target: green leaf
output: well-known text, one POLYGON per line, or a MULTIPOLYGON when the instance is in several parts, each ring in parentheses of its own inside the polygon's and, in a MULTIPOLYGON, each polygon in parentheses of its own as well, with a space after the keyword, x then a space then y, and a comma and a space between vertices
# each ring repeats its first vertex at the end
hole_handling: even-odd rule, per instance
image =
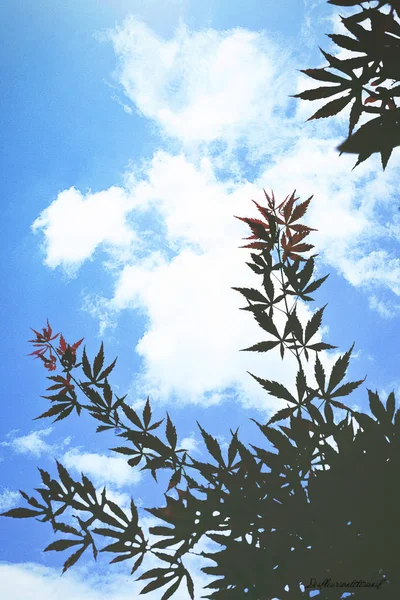
POLYGON ((289 441, 288 437, 276 429, 271 427, 265 426, 261 426, 261 430, 270 442, 278 451, 283 453, 286 457, 288 453, 290 454, 295 449, 293 445, 289 441))
POLYGON ((280 410, 275 413, 270 419, 267 424, 267 426, 271 425, 271 424, 284 419, 288 418, 293 414, 296 409, 297 411, 297 407, 289 407, 280 410))
POLYGON ((303 291, 304 294, 308 294, 312 293, 318 289, 329 276, 329 274, 313 282, 304 290, 303 291))
POLYGON ((197 421, 197 424, 200 430, 208 451, 211 455, 221 466, 225 466, 225 465, 220 447, 216 439, 214 438, 203 429, 197 421))
POLYGON ((74 481, 70 476, 68 472, 62 464, 57 461, 56 462, 58 471, 60 479, 62 483, 68 491, 70 491, 72 487, 76 486, 74 481))
POLYGON ((340 382, 344 378, 349 364, 349 360, 354 346, 354 343, 349 351, 342 356, 338 358, 334 366, 333 366, 327 390, 329 395, 333 390, 340 382))
POLYGON ((123 510, 115 503, 109 499, 107 499, 107 504, 108 506, 114 514, 127 524, 129 524, 129 519, 123 510))
POLYGON ((93 377, 89 361, 87 357, 86 350, 86 345, 83 350, 82 361, 82 368, 84 373, 89 380, 92 381, 93 377))
MULTIPOLYGON (((73 403, 63 410, 59 415, 53 422, 54 423, 56 422, 64 419, 70 415, 74 408, 74 407, 73 403)), ((79 412, 79 405, 75 405, 78 409, 79 412)))
POLYGON ((389 395, 387 399, 386 406, 386 410, 388 417, 389 420, 392 421, 395 411, 395 396, 393 390, 389 395))
POLYGON ((273 321, 272 317, 271 317, 265 313, 254 313, 254 317, 257 322, 260 326, 263 329, 280 340, 280 336, 276 327, 273 321))
POLYGON ((269 394, 278 398, 297 404, 297 401, 287 389, 283 385, 279 383, 274 381, 266 380, 260 378, 250 373, 249 373, 269 394))
POLYGON ((181 582, 181 578, 179 578, 163 595, 161 599, 162 600, 168 600, 175 592, 178 588, 181 582))
POLYGON ((306 326, 305 333, 305 344, 307 344, 310 339, 316 334, 321 325, 323 313, 326 307, 326 305, 314 313, 311 318, 308 322, 306 326))
POLYGON ((143 430, 143 426, 136 412, 128 405, 124 403, 121 406, 121 407, 126 417, 137 427, 143 430))
POLYGON ((368 61, 368 57, 365 56, 346 59, 340 59, 334 56, 327 53, 320 48, 320 50, 325 57, 328 61, 331 67, 341 71, 350 76, 353 76, 353 69, 362 68, 368 61))
POLYGON ((171 448, 175 449, 176 447, 177 441, 177 437, 176 428, 173 424, 167 412, 166 434, 167 439, 171 447, 171 448))
POLYGON ((144 594, 159 588, 163 586, 177 576, 176 573, 174 573, 161 578, 147 584, 141 591, 140 594, 144 594))
POLYGON ((63 540, 58 540, 52 543, 44 549, 44 552, 51 551, 63 551, 75 545, 83 544, 82 543, 82 539, 78 540, 73 540, 61 539, 63 540))
POLYGON ((307 348, 313 350, 317 352, 324 350, 333 349, 337 348, 337 346, 334 346, 324 342, 319 342, 321 343, 317 343, 307 346, 307 348))
POLYGON ((251 351, 262 352, 266 352, 272 349, 278 345, 280 341, 264 341, 247 348, 240 350, 241 351, 251 351))
POLYGON ((74 406, 71 407, 69 403, 64 403, 66 404, 58 404, 54 405, 47 411, 41 415, 33 419, 34 420, 42 419, 42 418, 55 416, 56 415, 61 412, 65 409, 69 407, 70 407, 72 411, 73 407, 74 406))
POLYGON ((95 358, 93 368, 93 376, 97 381, 97 377, 101 370, 103 366, 104 360, 104 351, 103 342, 102 342, 98 353, 96 357, 95 358))
POLYGON ((324 420, 319 409, 310 402, 307 406, 307 409, 311 417, 314 421, 318 423, 318 425, 323 426, 324 424, 324 420))
POLYGON ((294 335, 301 345, 302 343, 303 345, 303 329, 297 315, 296 308, 294 308, 292 312, 289 315, 287 323, 290 330, 294 335))
POLYGON ((316 356, 316 359, 314 369, 315 377, 320 390, 323 395, 325 391, 325 372, 322 364, 318 356, 316 356))
POLYGON ((322 86, 322 87, 311 89, 300 93, 293 96, 295 98, 299 98, 303 100, 313 100, 326 98, 339 93, 344 90, 344 85, 338 85, 336 86, 330 86, 326 87, 322 86))
POLYGON ((72 566, 76 563, 87 547, 85 543, 79 550, 74 553, 68 558, 64 564, 62 573, 64 573, 72 566))
POLYGON ((124 534, 121 532, 106 528, 93 528, 92 532, 103 536, 116 538, 120 540, 121 538, 124 534))
POLYGON ((354 382, 349 382, 339 387, 334 393, 330 394, 330 398, 349 395, 351 393, 365 381, 365 377, 363 380, 361 380, 354 382))
POLYGON ((138 452, 134 449, 127 447, 117 447, 109 449, 112 451, 126 455, 133 455, 137 453, 138 452))
POLYGON ((326 401, 325 404, 324 408, 324 412, 326 420, 329 425, 333 425, 334 423, 334 418, 332 409, 330 403, 326 401))
POLYGON ((0 516, 4 516, 14 518, 29 518, 37 516, 43 514, 43 511, 35 511, 30 509, 24 508, 15 508, 0 514, 0 516))
POLYGON ((106 368, 102 371, 97 379, 97 381, 100 381, 105 378, 108 377, 114 368, 117 361, 117 358, 115 358, 113 362, 106 368))
POLYGON ((369 403, 371 411, 380 423, 385 422, 386 418, 387 418, 386 411, 376 391, 375 393, 368 389, 369 403))
POLYGON ((307 384, 303 368, 300 368, 297 373, 296 378, 296 385, 298 394, 299 402, 301 402, 307 390, 307 384))
POLYGON ((357 40, 346 35, 340 34, 328 34, 328 37, 330 37, 334 43, 340 47, 351 51, 358 52, 362 52, 364 49, 362 44, 357 40))
POLYGON ((333 116, 337 114, 346 107, 353 97, 351 95, 347 95, 334 100, 329 102, 322 107, 313 114, 308 120, 308 121, 321 118, 325 118, 333 116))
POLYGON ((149 397, 147 397, 146 403, 143 410, 143 422, 145 426, 146 429, 150 423, 152 414, 149 399, 149 397))
POLYGON ((234 290, 239 292, 246 297, 247 300, 258 302, 268 303, 268 299, 259 292, 259 291, 252 288, 247 288, 233 287, 230 289, 234 289, 234 290))
POLYGON ((320 69, 313 68, 315 69, 309 69, 301 70, 301 72, 314 79, 320 81, 336 83, 342 83, 349 81, 344 78, 332 73, 328 71, 324 68, 318 68, 320 69))
POLYGON ((194 600, 194 586, 192 578, 187 570, 185 570, 185 578, 186 576, 187 587, 191 600, 194 600))

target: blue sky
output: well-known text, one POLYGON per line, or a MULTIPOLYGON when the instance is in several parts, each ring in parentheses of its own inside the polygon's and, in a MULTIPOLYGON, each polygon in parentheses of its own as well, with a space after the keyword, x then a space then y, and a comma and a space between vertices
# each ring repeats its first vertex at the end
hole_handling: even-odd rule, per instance
MULTIPOLYGON (((238 424, 246 437, 254 435, 247 418, 265 419, 278 405, 246 374, 246 370, 290 384, 295 368, 276 357, 238 352, 263 337, 247 313, 238 310, 243 301, 229 287, 259 284, 245 265, 246 251, 237 249, 247 229, 232 216, 254 214, 251 198, 261 201, 263 186, 284 197, 296 188, 302 199, 315 194, 308 223, 319 230, 314 236, 321 274, 332 273, 316 299, 316 308, 328 302, 323 339, 345 351, 356 341, 351 377, 358 380, 368 374, 367 386, 385 393, 399 390, 397 345, 400 285, 398 243, 400 235, 399 204, 396 191, 399 157, 395 153, 383 175, 377 156, 351 171, 355 157, 339 156, 334 149, 346 133, 346 114, 329 121, 304 123, 317 107, 288 97, 312 85, 296 69, 322 65, 317 45, 330 49, 325 33, 339 27, 334 8, 322 0, 248 0, 167 0, 161 4, 153 0, 22 1, 1 7, 2 70, 1 127, 2 149, 2 262, 3 300, 1 304, 3 415, 0 425, 0 508, 5 510, 19 504, 18 488, 30 491, 39 483, 36 465, 53 472, 55 457, 72 469, 84 470, 97 486, 105 484, 123 504, 130 493, 144 503, 153 501, 153 486, 144 476, 138 481, 122 459, 111 457, 112 439, 95 435, 91 420, 71 418, 56 425, 31 420, 47 408, 41 396, 47 383, 42 366, 28 357, 29 327, 42 328, 46 319, 72 343, 83 336, 92 357, 103 338, 108 358, 120 356, 112 384, 139 407, 149 393, 155 409, 172 415, 181 439, 190 438, 193 449, 202 455, 195 419, 223 442, 238 424)), ((61 556, 41 552, 53 539, 50 529, 32 522, 1 519, 0 582, 8 600, 29 600, 57 598, 126 600, 139 592, 125 570, 88 562, 60 578, 61 556)), ((366 411, 365 387, 350 402, 366 411)))

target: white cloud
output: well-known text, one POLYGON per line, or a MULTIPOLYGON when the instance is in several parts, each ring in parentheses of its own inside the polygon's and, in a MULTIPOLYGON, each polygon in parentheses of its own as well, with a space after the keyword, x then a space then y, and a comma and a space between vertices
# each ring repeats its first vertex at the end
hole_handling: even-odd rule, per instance
POLYGON ((140 481, 141 476, 139 472, 128 465, 126 458, 120 457, 102 455, 97 453, 83 452, 76 448, 70 450, 64 454, 62 461, 66 469, 78 472, 82 472, 90 478, 97 487, 110 484, 119 487, 136 484, 140 481))
MULTIPOLYGON (((289 53, 281 47, 267 34, 239 28, 223 32, 210 29, 194 32, 189 31, 187 27, 181 26, 170 40, 161 39, 142 22, 132 17, 126 20, 123 26, 109 33, 119 60, 117 79, 128 97, 142 115, 155 121, 168 136, 179 139, 185 146, 204 142, 209 144, 221 139, 229 145, 245 141, 251 145, 257 144, 265 134, 269 134, 268 144, 274 144, 272 132, 276 135, 290 92, 291 71, 287 64, 289 53)), ((281 129, 281 137, 290 134, 281 129)))
POLYGON ((42 438, 48 437, 51 433, 53 429, 50 427, 37 431, 33 431, 26 435, 18 436, 17 434, 19 430, 12 431, 7 436, 7 441, 0 442, 0 446, 9 447, 15 452, 21 454, 30 454, 37 457, 47 454, 53 455, 67 446, 71 441, 69 437, 65 438, 61 443, 50 444, 42 438))
POLYGON ((0 512, 8 510, 18 504, 18 502, 21 497, 19 493, 11 491, 8 489, 4 489, 4 491, 0 493, 0 512))
MULTIPOLYGON (((125 573, 114 564, 116 573, 108 573, 99 576, 92 573, 89 569, 75 566, 60 578, 60 569, 55 569, 32 563, 0 564, 0 587, 2 591, 2 597, 7 600, 129 600, 139 597, 140 591, 143 587, 143 582, 136 582, 129 574, 129 570, 125 568, 125 573)), ((183 583, 175 595, 173 600, 187 600, 188 595, 186 587, 183 583)), ((197 586, 196 600, 200 599, 202 577, 196 574, 194 579, 197 586)), ((161 591, 157 590, 146 595, 147 600, 159 600, 161 591)))
POLYGON ((369 303, 370 307, 378 312, 382 318, 388 319, 396 317, 400 311, 400 304, 396 304, 391 302, 388 302, 378 298, 375 294, 369 297, 369 303))
POLYGON ((84 194, 72 187, 59 193, 56 199, 39 216, 34 222, 32 226, 33 231, 41 231, 45 234, 46 264, 52 268, 63 266, 66 270, 74 271, 85 260, 91 258, 96 248, 103 244, 119 249, 124 249, 134 240, 133 232, 126 226, 125 216, 129 208, 124 190, 120 188, 113 187, 107 190, 96 193, 89 192, 84 194))

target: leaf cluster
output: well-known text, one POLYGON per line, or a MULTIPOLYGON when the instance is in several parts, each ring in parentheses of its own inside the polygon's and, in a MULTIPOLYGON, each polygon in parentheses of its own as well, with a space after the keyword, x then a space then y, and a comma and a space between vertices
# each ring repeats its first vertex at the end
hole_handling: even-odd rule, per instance
MULTIPOLYGON (((311 199, 299 203, 294 193, 278 205, 273 194, 266 194, 267 206, 255 203, 264 220, 241 218, 251 229, 250 245, 252 262, 246 263, 262 280, 262 292, 254 288, 234 288, 248 300, 245 309, 251 312, 267 338, 245 350, 260 352, 279 351, 283 359, 289 352, 297 362, 297 377, 291 390, 279 382, 252 375, 269 394, 287 404, 263 424, 252 418, 265 444, 245 444, 235 430, 226 449, 198 423, 207 457, 199 461, 179 446, 176 428, 167 412, 165 419, 154 421, 149 397, 140 413, 114 393, 108 380, 117 360, 104 368, 104 344, 91 362, 84 347, 80 362, 65 340, 55 349, 50 324, 32 341, 59 360, 62 373, 50 376, 51 408, 39 417, 67 418, 75 407, 78 416, 85 410, 100 424, 96 431, 112 430, 121 443, 110 450, 126 457, 129 466, 150 472, 156 482, 159 469, 169 473, 164 506, 147 508, 147 512, 160 521, 145 535, 134 500, 127 512, 108 498, 106 488, 99 494, 85 474, 78 482, 57 462, 58 479, 40 469, 43 486, 36 489, 37 498, 20 491, 28 506, 7 511, 3 516, 15 518, 33 518, 50 524, 62 537, 48 546, 45 551, 74 550, 64 564, 63 573, 90 548, 96 560, 99 551, 112 553, 111 563, 130 560, 132 573, 140 573, 137 579, 145 584, 140 594, 160 590, 162 600, 167 600, 184 585, 190 598, 194 599, 194 583, 183 560, 190 554, 199 554, 206 564, 201 570, 212 579, 204 588, 205 598, 221 599, 304 598, 304 587, 313 577, 348 582, 354 580, 354 574, 366 581, 386 581, 380 590, 382 598, 391 598, 399 582, 395 548, 400 530, 396 489, 400 460, 400 410, 396 410, 393 392, 383 404, 377 392, 368 391, 371 416, 352 409, 341 401, 365 381, 346 381, 352 349, 337 357, 329 373, 324 366, 323 352, 336 347, 317 340, 325 307, 315 310, 305 324, 299 318, 301 303, 308 303, 327 277, 314 278, 315 256, 308 255, 314 246, 304 241, 313 229, 299 222, 305 214, 311 199), (161 566, 144 571, 146 553, 158 558, 161 566), (214 551, 197 551, 205 541, 213 544, 214 551), (109 539, 104 547, 97 549, 103 537, 109 539), (65 518, 73 510, 73 525, 65 518), (163 436, 156 432, 164 422, 163 436), (336 418, 342 410, 345 418, 336 418)), ((340 599, 344 588, 329 589, 329 599, 340 599)), ((365 587, 351 589, 354 598, 365 598, 365 587)))
POLYGON ((319 87, 304 91, 293 96, 305 100, 319 100, 338 96, 329 101, 312 115, 309 120, 334 116, 351 104, 348 137, 339 147, 340 152, 359 154, 356 166, 367 159, 374 153, 380 153, 383 170, 386 167, 394 148, 400 145, 400 108, 397 103, 400 93, 400 12, 397 0, 379 2, 373 8, 368 1, 348 0, 328 0, 330 4, 342 7, 361 7, 360 11, 341 19, 348 34, 329 34, 329 38, 341 49, 356 53, 355 57, 343 58, 321 51, 328 63, 326 67, 301 70, 304 74, 323 84, 319 87), (354 129, 360 120, 362 115, 374 117, 368 120, 354 132, 354 129))

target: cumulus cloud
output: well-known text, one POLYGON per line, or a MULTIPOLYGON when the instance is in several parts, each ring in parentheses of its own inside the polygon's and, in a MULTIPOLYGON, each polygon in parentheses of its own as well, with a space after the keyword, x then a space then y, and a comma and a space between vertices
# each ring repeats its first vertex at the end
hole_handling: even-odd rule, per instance
POLYGON ((95 453, 83 452, 75 448, 65 453, 62 460, 65 467, 72 472, 82 472, 90 478, 97 487, 109 484, 114 485, 118 488, 125 486, 136 484, 140 481, 141 476, 139 472, 131 468, 127 463, 126 459, 122 457, 108 456, 95 453))
POLYGON ((44 439, 50 435, 53 429, 50 427, 45 429, 30 432, 29 434, 21 436, 17 435, 19 430, 15 430, 9 433, 6 440, 0 443, 1 446, 5 447, 9 447, 15 452, 19 454, 28 454, 37 457, 47 454, 52 455, 60 451, 71 442, 69 437, 65 438, 62 442, 51 444, 44 439))
POLYGON ((21 497, 19 493, 12 491, 8 489, 4 489, 4 491, 0 493, 0 511, 5 511, 15 506, 18 502, 21 497))
MULTIPOLYGON (((8 564, 0 564, 0 585, 3 597, 8 600, 65 600, 129 600, 139 597, 140 591, 143 587, 142 582, 138 582, 129 576, 129 572, 126 568, 125 574, 119 573, 99 575, 95 575, 87 568, 75 567, 60 578, 60 569, 55 569, 32 563, 8 564)), ((187 588, 182 584, 179 589, 174 595, 174 600, 187 600, 187 588)), ((198 593, 195 600, 200 599, 200 591, 202 578, 197 573, 194 578, 198 593)), ((145 596, 150 600, 158 600, 161 593, 157 590, 145 596)), ((192 556, 189 561, 194 563, 192 556)))
MULTIPOLYGON (((303 200, 314 193, 315 198, 307 214, 308 224, 319 229, 312 236, 325 268, 333 268, 350 283, 372 294, 382 291, 400 295, 400 263, 390 246, 381 247, 382 240, 398 241, 400 236, 390 212, 390 203, 396 191, 396 157, 383 175, 378 159, 372 159, 351 172, 355 157, 337 156, 337 128, 326 121, 304 127, 303 103, 299 102, 289 118, 287 97, 295 86, 290 58, 265 32, 256 33, 240 29, 223 32, 208 30, 193 32, 182 26, 169 41, 159 37, 140 21, 131 18, 110 34, 118 59, 117 79, 126 95, 142 115, 157 124, 167 143, 172 137, 182 151, 159 150, 146 162, 127 171, 125 187, 113 187, 98 194, 82 194, 73 188, 61 193, 33 225, 45 236, 46 262, 51 267, 77 268, 101 246, 106 252, 106 266, 115 276, 114 292, 109 298, 85 294, 86 309, 100 320, 102 329, 114 324, 121 310, 138 310, 147 317, 147 326, 135 349, 143 359, 143 368, 133 387, 141 395, 143 390, 163 400, 174 398, 211 405, 234 395, 246 405, 277 408, 278 403, 266 395, 245 371, 267 378, 271 375, 289 385, 296 366, 289 361, 282 364, 276 352, 258 356, 237 351, 261 340, 262 333, 247 313, 238 310, 244 303, 231 286, 257 286, 257 280, 244 264, 247 251, 236 249, 248 229, 232 216, 257 214, 249 199, 261 199, 261 187, 273 188, 280 199, 296 189, 303 200), (251 150, 244 161, 253 168, 252 175, 244 175, 234 148, 251 150)), ((371 307, 383 314, 382 302, 371 301, 371 307)), ((302 319, 310 314, 303 308, 302 319)))
MULTIPOLYGON (((239 28, 223 32, 210 29, 192 32, 183 24, 169 40, 160 38, 142 22, 134 18, 128 18, 123 26, 109 33, 119 60, 117 78, 127 96, 141 114, 155 121, 167 136, 177 139, 186 146, 205 142, 209 144, 222 139, 228 146, 240 142, 257 145, 266 133, 270 134, 269 145, 273 142, 289 100, 291 75, 288 66, 289 54, 267 34, 239 28)), ((280 128, 281 137, 291 133, 280 128)))
POLYGON ((134 238, 133 231, 128 228, 125 221, 125 216, 130 207, 123 189, 113 187, 108 190, 96 193, 89 192, 84 194, 72 187, 59 193, 57 197, 38 217, 33 223, 32 228, 34 232, 43 231, 45 239, 46 264, 52 268, 61 266, 72 272, 87 259, 91 258, 97 247, 103 245, 108 245, 121 250, 131 244, 134 238))

